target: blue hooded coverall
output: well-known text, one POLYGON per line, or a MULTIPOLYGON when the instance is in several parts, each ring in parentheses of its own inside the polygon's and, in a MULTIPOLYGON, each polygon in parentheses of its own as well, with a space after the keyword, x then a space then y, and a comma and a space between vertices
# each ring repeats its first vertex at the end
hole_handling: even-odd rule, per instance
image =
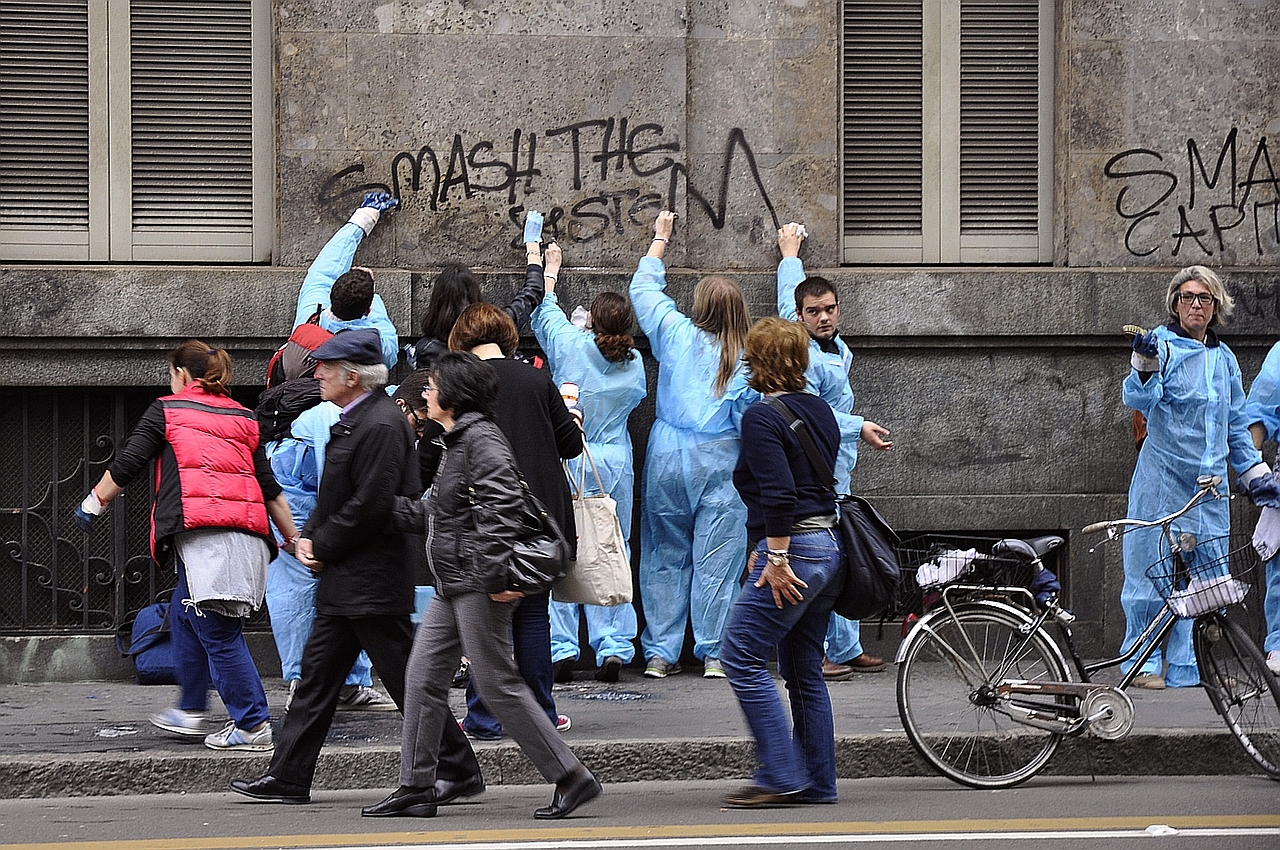
MULTIPOLYGON (((299 293, 293 327, 303 324, 320 308, 319 326, 331 332, 350 329, 374 328, 379 334, 384 363, 391 370, 398 361, 398 335, 380 296, 375 293, 368 315, 349 320, 338 320, 329 310, 333 282, 351 268, 354 255, 367 232, 357 224, 348 221, 327 242, 308 269, 299 293)), ((304 412, 292 425, 293 438, 285 438, 266 447, 277 479, 284 490, 296 523, 301 527, 313 511, 330 428, 337 420, 339 409, 328 402, 304 412)), ((314 619, 314 597, 318 578, 291 555, 281 549, 269 568, 266 599, 285 680, 301 679, 300 659, 314 619)), ((345 684, 371 686, 371 661, 362 650, 345 684)))
MULTIPOLYGON (((639 352, 632 348, 633 359, 616 363, 605 359, 596 344, 594 333, 577 328, 566 317, 554 292, 547 292, 532 316, 531 327, 546 356, 556 384, 571 381, 579 385, 586 447, 595 462, 605 492, 616 502, 618 518, 628 547, 632 521, 634 481, 633 446, 627 426, 628 416, 647 394, 644 365, 639 352)), ((611 655, 627 664, 633 659, 637 624, 636 610, 630 602, 614 606, 584 605, 589 638, 598 667, 611 655)), ((551 601, 552 663, 580 657, 578 605, 551 601)), ((599 492, 595 478, 584 456, 566 462, 576 481, 585 463, 585 495, 599 492)))
POLYGON ((303 324, 320 308, 321 312, 319 326, 335 334, 340 330, 372 328, 379 332, 384 362, 390 370, 395 366, 399 358, 397 332, 389 317, 381 296, 375 293, 368 314, 351 320, 338 320, 330 311, 332 286, 338 277, 350 270, 354 254, 366 234, 359 225, 349 222, 339 229, 316 257, 307 272, 298 297, 293 328, 303 324))
MULTIPOLYGON (((855 401, 849 378, 853 354, 837 334, 833 341, 838 353, 825 352, 816 340, 811 338, 809 349, 810 365, 805 374, 808 391, 816 393, 831 406, 842 429, 842 441, 833 470, 837 494, 850 494, 850 475, 856 464, 858 443, 864 418, 852 414, 855 401)), ((860 638, 860 624, 832 612, 826 635, 826 657, 836 663, 844 663, 863 654, 860 638)), ((795 289, 806 277, 800 258, 783 258, 777 269, 777 307, 779 317, 792 321, 798 320, 795 300, 795 289)))
MULTIPOLYGON (((1264 427, 1267 440, 1275 440, 1280 434, 1280 343, 1276 343, 1268 353, 1256 378, 1249 389, 1246 406, 1246 420, 1248 424, 1261 423, 1264 427)), ((1267 562, 1264 606, 1266 631, 1263 647, 1265 653, 1280 651, 1280 555, 1275 555, 1267 562)))
MULTIPOLYGON (((1129 492, 1128 517, 1151 521, 1182 508, 1196 491, 1196 479, 1202 475, 1227 476, 1228 461, 1238 474, 1263 461, 1249 434, 1240 368, 1233 353, 1210 329, 1203 344, 1185 335, 1177 325, 1156 328, 1160 369, 1143 382, 1135 367, 1123 382, 1123 403, 1146 416, 1148 433, 1140 450, 1129 492)), ((1127 651, 1164 605, 1145 571, 1166 555, 1159 528, 1128 531, 1123 538, 1124 572, 1121 601, 1127 623, 1122 652, 1127 651)), ((1191 532, 1206 546, 1217 547, 1224 556, 1229 544, 1210 540, 1230 535, 1229 503, 1225 500, 1207 500, 1174 524, 1174 533, 1191 532)), ((1191 620, 1179 620, 1168 640, 1166 683, 1171 687, 1195 687, 1201 682, 1191 640, 1191 620)), ((1161 675, 1161 654, 1157 649, 1140 672, 1161 675)), ((1126 672, 1133 664, 1122 665, 1126 672)))
POLYGON ((719 659, 721 637, 736 595, 746 556, 746 510, 731 480, 740 447, 738 428, 744 408, 756 394, 748 392, 740 370, 720 397, 713 390, 721 352, 715 337, 695 326, 665 292, 665 266, 660 259, 644 256, 630 283, 630 294, 640 325, 659 364, 655 420, 650 433, 643 477, 639 588, 646 621, 640 644, 646 660, 657 656, 674 665, 681 656, 686 620, 692 619, 695 657, 719 659))

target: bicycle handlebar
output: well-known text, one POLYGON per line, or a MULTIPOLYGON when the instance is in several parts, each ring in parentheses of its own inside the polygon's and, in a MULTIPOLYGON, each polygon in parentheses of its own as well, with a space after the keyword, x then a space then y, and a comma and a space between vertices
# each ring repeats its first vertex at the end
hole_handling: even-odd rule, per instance
POLYGON ((1212 495, 1214 499, 1223 497, 1216 489, 1222 482, 1221 476, 1200 476, 1197 480, 1198 489, 1183 508, 1167 516, 1154 520, 1142 520, 1127 518, 1096 522, 1085 526, 1082 530, 1083 533, 1095 533, 1103 530, 1114 536, 1126 528, 1150 528, 1166 525, 1186 514, 1207 495, 1212 495))

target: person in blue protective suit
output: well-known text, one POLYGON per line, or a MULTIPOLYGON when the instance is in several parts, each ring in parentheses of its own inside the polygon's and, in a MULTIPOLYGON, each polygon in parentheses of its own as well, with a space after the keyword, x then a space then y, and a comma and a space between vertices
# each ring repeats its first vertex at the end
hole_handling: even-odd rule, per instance
POLYGON ((399 201, 386 192, 368 192, 348 222, 329 240, 308 269, 299 293, 293 327, 314 319, 324 329, 334 333, 340 330, 372 328, 379 332, 384 364, 390 369, 398 362, 398 336, 381 297, 374 292, 373 274, 368 268, 352 267, 353 257, 364 237, 373 230, 381 215, 395 208, 399 201))
POLYGON ((719 659, 722 634, 736 594, 746 555, 746 509, 731 480, 739 449, 738 427, 743 409, 756 396, 743 379, 740 359, 750 322, 745 300, 735 281, 723 276, 706 276, 695 285, 692 317, 684 315, 666 292, 664 253, 673 231, 674 214, 663 210, 654 223, 654 239, 633 276, 629 292, 640 325, 659 364, 655 420, 650 433, 643 478, 639 588, 646 624, 641 639, 648 677, 659 678, 678 672, 687 619, 692 621, 695 656, 703 661, 706 678, 725 678, 719 659))
MULTIPOLYGON (((615 501, 624 538, 628 543, 632 521, 634 466, 632 443, 627 426, 628 416, 646 395, 645 369, 631 335, 636 316, 627 297, 616 292, 600 292, 592 302, 586 328, 578 329, 566 316, 554 291, 563 255, 554 243, 546 248, 545 297, 532 316, 532 329, 546 356, 556 384, 571 382, 577 385, 586 443, 605 491, 615 501)), ((552 656, 557 681, 572 681, 572 666, 579 656, 579 606, 585 614, 589 639, 597 665, 596 680, 617 683, 621 669, 634 658, 637 621, 634 606, 629 602, 610 607, 594 605, 581 606, 552 601, 550 608, 552 635, 552 656)), ((587 496, 599 492, 589 464, 583 476, 587 496)), ((569 460, 571 475, 578 479, 584 459, 569 460)))
MULTIPOLYGON (((1247 393, 1246 414, 1255 446, 1260 449, 1265 440, 1276 440, 1280 433, 1280 343, 1276 343, 1268 353, 1258 374, 1247 393)), ((1266 561, 1264 609, 1266 632, 1263 644, 1267 666, 1273 672, 1280 676, 1280 555, 1274 555, 1266 561)), ((1264 506, 1264 514, 1269 510, 1264 506)))
MULTIPOLYGON (((1147 421, 1147 436, 1141 447, 1129 492, 1128 517, 1153 520, 1182 508, 1195 491, 1198 475, 1226 476, 1229 463, 1246 486, 1270 472, 1250 436, 1240 369, 1232 351, 1218 339, 1215 328, 1228 318, 1234 304, 1215 272, 1198 265, 1179 270, 1169 284, 1165 299, 1170 319, 1167 324, 1133 339, 1132 368, 1122 385, 1125 405, 1142 413, 1147 421)), ((1124 570, 1121 603, 1127 621, 1122 653, 1129 649, 1162 607, 1162 600, 1145 571, 1164 556, 1160 528, 1127 531, 1123 538, 1124 570)), ((1165 659, 1157 649, 1132 684, 1151 689, 1198 686, 1200 679, 1191 641, 1191 620, 1179 621, 1168 641, 1165 659)), ((1194 533, 1203 547, 1218 547, 1225 557, 1230 526, 1228 500, 1207 500, 1176 523, 1173 531, 1194 533)))
MULTIPOLYGON (((293 327, 312 320, 331 332, 349 329, 373 328, 378 331, 384 363, 390 370, 398 361, 396 332, 381 298, 373 291, 373 274, 366 269, 352 267, 353 256, 366 235, 371 232, 383 213, 393 210, 399 202, 384 192, 369 192, 346 224, 330 239, 309 267, 299 292, 293 327)), ((282 675, 289 688, 285 706, 287 712, 301 677, 301 656, 315 616, 314 601, 318 578, 283 548, 269 568, 266 601, 271 617, 273 634, 282 663, 282 675)), ((330 427, 336 422, 339 411, 328 402, 303 412, 292 424, 293 435, 268 444, 267 453, 296 517, 304 524, 314 507, 330 427)), ((338 708, 346 710, 396 710, 392 699, 373 688, 369 656, 361 651, 343 686, 338 708)))
MULTIPOLYGON (((819 277, 807 277, 798 254, 806 234, 802 225, 790 222, 778 231, 778 244, 782 258, 777 269, 777 306, 779 317, 803 323, 810 337, 809 366, 805 373, 807 391, 816 393, 830 405, 843 425, 840 414, 851 417, 850 429, 858 437, 843 440, 833 469, 838 494, 850 494, 850 474, 857 461, 858 438, 880 451, 892 449, 888 429, 853 414, 854 394, 848 377, 854 355, 838 334, 839 310, 838 294, 831 282, 819 277)), ((827 681, 844 681, 858 672, 878 672, 885 668, 885 659, 863 652, 859 624, 832 612, 826 635, 823 675, 827 681)))

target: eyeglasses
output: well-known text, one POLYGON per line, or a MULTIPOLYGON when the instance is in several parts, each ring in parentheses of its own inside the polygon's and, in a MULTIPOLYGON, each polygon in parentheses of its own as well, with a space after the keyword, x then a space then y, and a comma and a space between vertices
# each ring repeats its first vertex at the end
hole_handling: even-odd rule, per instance
POLYGON ((410 409, 406 412, 411 419, 416 431, 422 432, 424 429, 428 420, 426 420, 419 416, 415 410, 410 409))
POLYGON ((1209 293, 1180 292, 1177 296, 1179 302, 1183 304, 1189 305, 1196 302, 1206 306, 1212 304, 1215 300, 1213 295, 1209 293))
POLYGON ((424 386, 422 393, 423 398, 426 398, 428 394, 432 392, 436 392, 438 388, 433 384, 428 384, 424 386))

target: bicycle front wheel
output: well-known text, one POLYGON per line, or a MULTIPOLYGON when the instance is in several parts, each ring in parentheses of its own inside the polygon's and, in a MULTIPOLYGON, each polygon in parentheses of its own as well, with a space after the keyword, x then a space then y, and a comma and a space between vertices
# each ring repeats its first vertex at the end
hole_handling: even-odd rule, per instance
POLYGON ((955 616, 940 608, 919 622, 900 663, 897 687, 898 710, 909 740, 924 759, 945 776, 962 784, 979 788, 1006 788, 1022 783, 1043 769, 1060 744, 1062 734, 1022 724, 1003 712, 987 690, 1005 680, 1069 681, 1065 662, 1055 643, 1042 630, 1032 633, 1029 642, 1022 630, 1032 622, 1024 615, 1003 606, 982 603, 955 608, 955 616))
POLYGON ((1246 752, 1271 778, 1280 780, 1280 686, 1267 668, 1262 653, 1241 627, 1219 612, 1196 619, 1194 631, 1194 646, 1204 688, 1212 704, 1246 752))

